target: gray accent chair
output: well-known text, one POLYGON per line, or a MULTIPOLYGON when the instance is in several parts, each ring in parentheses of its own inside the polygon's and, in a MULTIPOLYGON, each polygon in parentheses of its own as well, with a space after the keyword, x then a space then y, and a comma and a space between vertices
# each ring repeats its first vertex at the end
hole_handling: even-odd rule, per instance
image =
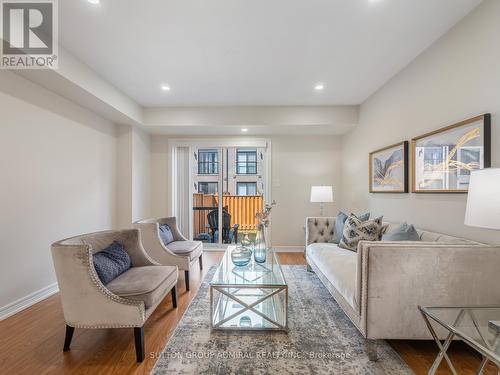
MULTIPOLYGON (((373 360, 377 359, 376 341, 385 339, 426 340, 432 339, 417 306, 466 306, 497 305, 500 300, 500 287, 495 283, 500 267, 500 247, 487 245, 472 241, 443 234, 417 229, 421 241, 359 241, 357 251, 346 250, 331 242, 335 233, 335 217, 308 217, 306 221, 306 257, 308 270, 315 272, 349 318, 366 340, 369 357, 373 360)), ((399 224, 385 223, 387 234, 395 229, 399 224)), ((439 337, 444 339, 448 332, 437 330, 439 337)))
POLYGON ((178 270, 176 266, 162 266, 148 256, 141 243, 140 232, 136 229, 108 231, 86 234, 62 240, 52 244, 51 251, 60 292, 64 316, 66 323, 66 335, 63 351, 69 350, 75 328, 115 328, 134 327, 136 356, 138 363, 144 360, 144 324, 168 293, 172 293, 173 307, 177 308, 176 287, 178 279, 178 270), (93 254, 109 246, 114 241, 119 242, 131 257, 132 267, 104 286, 100 280, 93 265, 93 254))
POLYGON ((177 226, 175 217, 167 217, 165 218, 157 218, 141 220, 134 223, 134 227, 140 229, 145 249, 154 260, 163 265, 174 265, 185 272, 185 282, 186 290, 190 291, 189 280, 189 273, 191 268, 198 259, 200 271, 203 267, 202 259, 203 247, 202 241, 192 241, 185 238, 180 232, 177 226), (173 235, 174 241, 167 245, 164 245, 160 237, 159 230, 160 225, 165 224, 169 226, 173 235))

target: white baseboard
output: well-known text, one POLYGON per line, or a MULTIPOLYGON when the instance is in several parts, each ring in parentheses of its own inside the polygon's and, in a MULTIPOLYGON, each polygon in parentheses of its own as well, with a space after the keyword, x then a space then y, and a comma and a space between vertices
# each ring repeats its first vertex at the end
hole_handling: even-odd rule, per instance
POLYGON ((0 321, 5 319, 45 299, 59 291, 57 282, 46 287, 32 293, 11 303, 0 308, 0 321))
POLYGON ((303 246, 273 246, 276 252, 295 252, 300 253, 305 251, 305 247, 303 246))
POLYGON ((223 248, 219 248, 213 247, 208 248, 204 247, 203 250, 203 252, 223 252, 227 249, 223 248))

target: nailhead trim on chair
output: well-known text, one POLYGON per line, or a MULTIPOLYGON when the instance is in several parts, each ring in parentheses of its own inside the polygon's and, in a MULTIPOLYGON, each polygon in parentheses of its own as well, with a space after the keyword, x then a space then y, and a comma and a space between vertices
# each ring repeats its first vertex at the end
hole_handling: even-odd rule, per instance
POLYGON ((128 328, 139 327, 142 325, 84 325, 76 323, 68 322, 65 323, 70 326, 75 328, 94 329, 99 329, 118 328, 128 328))

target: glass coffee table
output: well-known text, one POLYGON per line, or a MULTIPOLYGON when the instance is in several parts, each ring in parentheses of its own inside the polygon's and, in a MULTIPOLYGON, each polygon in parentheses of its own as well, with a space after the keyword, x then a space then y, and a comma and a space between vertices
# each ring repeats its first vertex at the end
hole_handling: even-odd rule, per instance
POLYGON ((444 358, 447 362, 453 374, 458 375, 450 359, 446 353, 453 339, 460 339, 480 353, 483 359, 476 374, 482 374, 487 363, 491 362, 500 368, 500 306, 476 307, 419 307, 419 308, 430 332, 434 339, 440 351, 437 357, 428 373, 430 375, 434 374, 444 358), (447 333, 447 336, 443 344, 438 338, 437 329, 447 333), (432 326, 431 321, 437 323, 436 329, 432 326))
POLYGON ((253 260, 246 266, 235 266, 231 259, 231 252, 235 247, 229 246, 210 283, 210 318, 212 329, 240 330, 288 330, 287 308, 288 302, 288 287, 276 255, 275 251, 268 251, 266 263, 257 263, 253 260))

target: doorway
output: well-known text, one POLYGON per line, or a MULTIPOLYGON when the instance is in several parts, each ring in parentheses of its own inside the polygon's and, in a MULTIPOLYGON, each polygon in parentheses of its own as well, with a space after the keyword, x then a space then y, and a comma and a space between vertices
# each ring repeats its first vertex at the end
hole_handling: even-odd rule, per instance
POLYGON ((257 222, 254 215, 263 210, 265 202, 269 201, 270 151, 270 140, 256 140, 190 141, 178 141, 172 145, 173 162, 171 175, 173 183, 172 206, 174 215, 184 219, 185 224, 182 230, 185 236, 191 239, 202 241, 205 249, 224 249, 228 246, 238 244, 244 239, 255 239, 257 222))

